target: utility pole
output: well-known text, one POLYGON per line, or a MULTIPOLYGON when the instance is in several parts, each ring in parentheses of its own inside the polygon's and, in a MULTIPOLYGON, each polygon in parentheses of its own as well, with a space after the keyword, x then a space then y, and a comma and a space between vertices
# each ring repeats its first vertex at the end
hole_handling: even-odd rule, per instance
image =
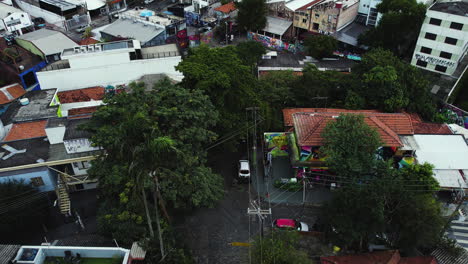
POLYGON ((263 222, 267 215, 271 215, 271 208, 267 209, 261 209, 261 208, 257 203, 256 201, 251 201, 251 204, 250 202, 251 207, 248 208, 247 213, 250 215, 256 215, 259 217, 260 227, 260 236, 263 237, 263 222))

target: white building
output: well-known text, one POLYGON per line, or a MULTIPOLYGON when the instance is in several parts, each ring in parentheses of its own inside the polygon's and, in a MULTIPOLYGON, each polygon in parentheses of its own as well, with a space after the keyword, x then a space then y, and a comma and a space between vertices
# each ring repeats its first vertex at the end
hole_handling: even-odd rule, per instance
POLYGON ((37 77, 42 89, 50 89, 56 87, 60 87, 60 91, 64 91, 78 89, 84 87, 115 85, 127 84, 145 75, 152 74, 165 74, 169 77, 177 81, 181 81, 183 77, 182 73, 178 72, 175 68, 181 61, 181 56, 175 44, 141 48, 139 40, 125 40, 85 46, 77 46, 72 49, 65 49, 61 56, 62 60, 52 63, 37 73, 37 77))
POLYGON ((423 23, 412 59, 411 64, 423 69, 447 75, 452 75, 456 69, 459 63, 467 53, 468 43, 468 2, 461 1, 455 2, 441 2, 433 4, 426 12, 426 17, 423 23))
POLYGON ((361 17, 364 17, 364 21, 360 21, 365 23, 365 25, 376 26, 381 18, 382 14, 377 12, 377 5, 382 2, 380 1, 382 0, 360 0, 359 8, 358 12, 361 17))
POLYGON ((0 3, 0 32, 4 31, 10 33, 15 33, 19 35, 23 35, 23 29, 27 27, 33 26, 32 20, 28 13, 25 12, 12 6, 7 5, 3 3, 0 3))

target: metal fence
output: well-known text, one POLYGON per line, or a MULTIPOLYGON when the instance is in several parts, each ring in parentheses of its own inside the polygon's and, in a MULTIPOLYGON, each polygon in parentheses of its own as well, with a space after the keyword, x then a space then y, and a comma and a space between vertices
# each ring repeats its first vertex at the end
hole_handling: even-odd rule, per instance
POLYGON ((151 59, 160 58, 171 57, 180 56, 178 52, 176 51, 168 51, 168 52, 150 53, 146 54, 142 54, 142 58, 145 59, 151 59))
POLYGON ((66 27, 68 30, 72 30, 77 28, 81 26, 85 26, 90 24, 91 22, 88 15, 86 14, 82 15, 77 15, 75 16, 71 19, 65 21, 66 27))
POLYGON ((58 62, 48 65, 40 71, 50 71, 64 69, 70 68, 70 65, 68 61, 64 61, 62 62, 58 62))

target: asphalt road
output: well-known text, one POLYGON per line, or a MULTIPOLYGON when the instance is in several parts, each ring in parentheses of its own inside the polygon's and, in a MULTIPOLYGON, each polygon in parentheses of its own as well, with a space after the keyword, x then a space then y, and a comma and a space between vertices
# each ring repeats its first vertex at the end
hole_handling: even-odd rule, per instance
MULTIPOLYGON (((187 234, 185 242, 192 251, 197 263, 201 264, 232 263, 249 263, 249 247, 232 246, 228 243, 237 242, 248 242, 260 233, 260 226, 257 217, 251 216, 250 221, 247 212, 249 201, 248 184, 237 184, 235 180, 237 163, 243 153, 232 153, 219 151, 211 154, 210 164, 215 172, 219 173, 224 179, 226 192, 224 199, 217 204, 214 208, 208 208, 198 209, 191 215, 186 215, 183 228, 187 234)), ((313 208, 305 208, 301 206, 290 206, 278 204, 279 205, 272 205, 272 216, 264 221, 264 231, 269 232, 273 218, 291 218, 298 219, 312 226, 315 220, 318 210, 313 208)), ((255 192, 252 188, 250 197, 255 198, 255 192)), ((264 203, 262 206, 266 209, 269 205, 264 203)))

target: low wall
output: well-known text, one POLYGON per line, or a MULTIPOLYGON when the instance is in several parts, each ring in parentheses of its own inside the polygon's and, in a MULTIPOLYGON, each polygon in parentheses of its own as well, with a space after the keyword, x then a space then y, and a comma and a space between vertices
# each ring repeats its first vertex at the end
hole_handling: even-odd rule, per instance
POLYGON ((282 40, 262 35, 252 32, 248 32, 246 37, 250 40, 253 40, 260 43, 266 47, 267 48, 280 51, 286 51, 294 53, 301 52, 303 51, 303 47, 301 45, 291 44, 282 40))

